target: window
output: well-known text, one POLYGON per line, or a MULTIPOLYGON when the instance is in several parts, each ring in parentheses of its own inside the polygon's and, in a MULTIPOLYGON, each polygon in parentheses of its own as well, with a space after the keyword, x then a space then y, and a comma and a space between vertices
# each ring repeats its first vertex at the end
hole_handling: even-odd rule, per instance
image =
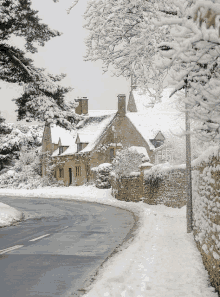
POLYGON ((63 153, 63 147, 61 145, 59 148, 59 155, 63 153))
POLYGON ((76 176, 81 176, 81 166, 76 166, 76 176))
POLYGON ((82 149, 82 143, 77 143, 77 152, 80 152, 82 149))
POLYGON ((57 177, 57 173, 55 169, 54 174, 55 179, 57 177))
POLYGON ((114 158, 114 148, 110 148, 110 160, 111 162, 114 158))
POLYGON ((59 176, 60 178, 64 178, 64 169, 63 168, 59 168, 59 176))

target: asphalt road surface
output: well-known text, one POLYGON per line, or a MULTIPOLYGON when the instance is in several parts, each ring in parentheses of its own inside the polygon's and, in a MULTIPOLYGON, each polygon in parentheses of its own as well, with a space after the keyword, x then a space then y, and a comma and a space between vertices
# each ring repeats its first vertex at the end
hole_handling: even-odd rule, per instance
POLYGON ((28 296, 35 297, 39 296, 44 297, 51 297, 58 296, 62 297, 75 296, 80 296, 84 291, 84 287, 94 274, 102 263, 126 237, 135 222, 133 215, 129 212, 119 208, 93 203, 71 201, 73 200, 12 197, 0 197, 0 201, 18 209, 25 213, 25 220, 9 227, 0 228, 0 297, 24 297, 28 296))

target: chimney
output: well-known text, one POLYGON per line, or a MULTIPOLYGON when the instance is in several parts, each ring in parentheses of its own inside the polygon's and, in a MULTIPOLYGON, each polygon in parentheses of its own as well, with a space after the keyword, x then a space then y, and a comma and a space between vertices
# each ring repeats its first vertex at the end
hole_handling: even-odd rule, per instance
POLYGON ((118 112, 117 112, 119 116, 125 116, 126 112, 126 95, 124 94, 120 94, 116 97, 118 97, 118 112))
POLYGON ((87 97, 83 97, 81 98, 76 99, 74 100, 80 104, 75 108, 75 113, 79 114, 80 115, 85 114, 83 115, 88 114, 88 99, 87 97))

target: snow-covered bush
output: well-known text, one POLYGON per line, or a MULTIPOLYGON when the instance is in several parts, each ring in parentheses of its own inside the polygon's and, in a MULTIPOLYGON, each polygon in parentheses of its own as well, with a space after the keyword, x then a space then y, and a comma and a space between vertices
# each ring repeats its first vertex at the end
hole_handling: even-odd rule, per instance
POLYGON ((0 131, 4 130, 4 133, 0 133, 0 169, 3 169, 7 165, 12 165, 14 160, 18 158, 20 150, 22 146, 36 147, 40 146, 42 142, 43 128, 42 126, 36 125, 30 126, 10 124, 5 124, 3 121, 0 125, 0 131))
POLYGON ((139 166, 142 162, 146 161, 146 156, 142 153, 141 153, 136 150, 132 150, 128 148, 126 148, 122 150, 117 152, 115 157, 112 162, 113 170, 118 176, 124 176, 128 175, 132 172, 136 172, 139 171, 138 165, 139 166))
POLYGON ((95 184, 97 188, 103 189, 107 189, 111 187, 110 178, 111 180, 110 172, 111 174, 112 168, 112 164, 108 163, 105 163, 101 164, 97 167, 92 168, 92 171, 95 172, 96 179, 95 180, 95 184))
POLYGON ((41 178, 41 170, 42 162, 41 164, 42 157, 41 148, 32 148, 23 146, 21 149, 19 158, 15 162, 14 166, 7 170, 5 169, 0 176, 0 188, 25 188, 29 189, 44 186, 52 186, 50 185, 62 186, 57 181, 52 174, 53 170, 51 168, 51 174, 41 178))

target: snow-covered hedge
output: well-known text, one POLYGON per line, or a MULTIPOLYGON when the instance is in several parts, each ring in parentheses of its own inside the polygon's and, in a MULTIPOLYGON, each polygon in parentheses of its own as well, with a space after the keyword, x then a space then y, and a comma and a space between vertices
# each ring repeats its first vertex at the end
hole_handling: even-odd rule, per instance
POLYGON ((220 293, 220 198, 219 194, 220 188, 220 170, 219 147, 216 146, 204 152, 198 159, 193 162, 194 169, 192 173, 193 181, 193 207, 194 231, 195 239, 201 252, 205 266, 211 276, 211 282, 220 293))

